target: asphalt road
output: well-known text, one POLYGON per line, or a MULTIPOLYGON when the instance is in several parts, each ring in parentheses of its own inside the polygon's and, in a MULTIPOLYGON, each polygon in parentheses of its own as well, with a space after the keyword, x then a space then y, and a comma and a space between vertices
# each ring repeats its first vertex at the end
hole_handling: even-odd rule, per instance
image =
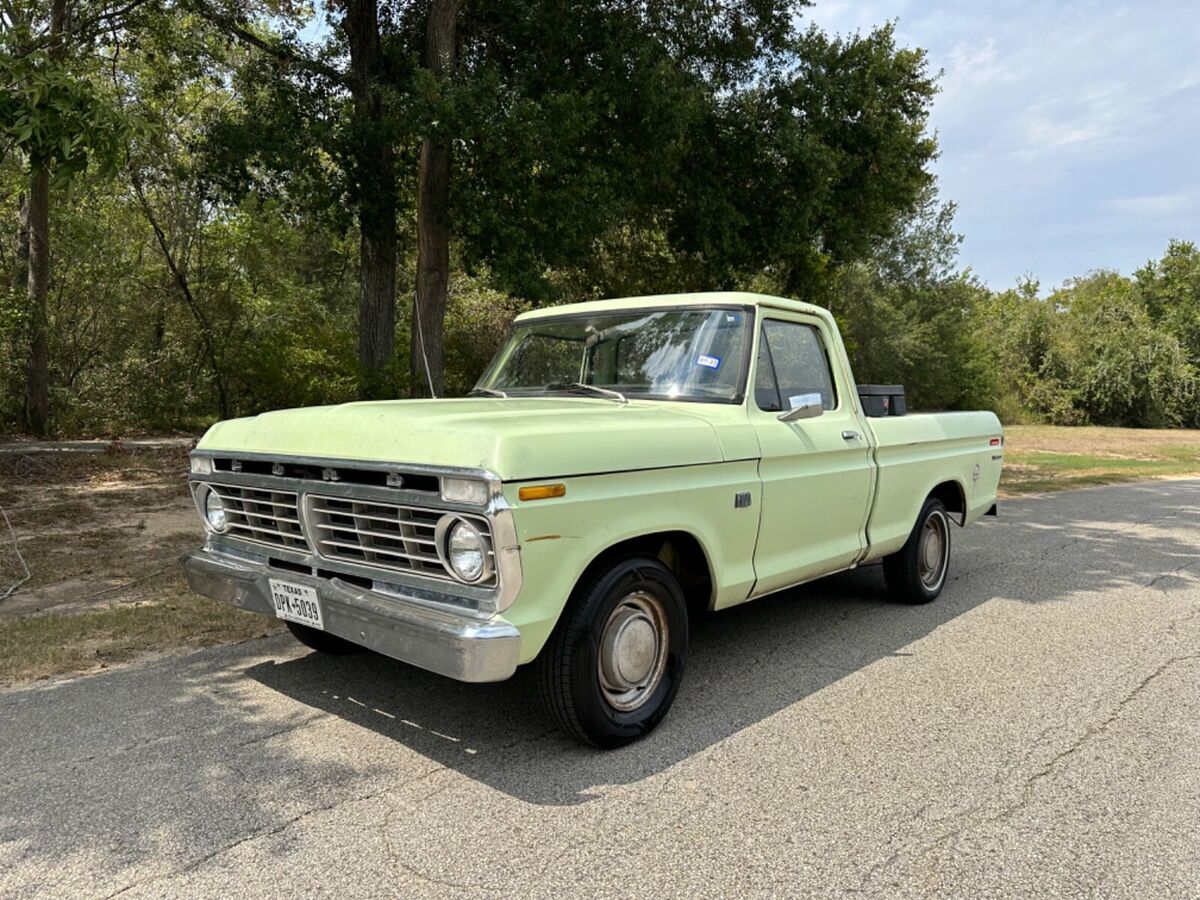
POLYGON ((1001 517, 956 533, 951 581, 939 602, 915 609, 886 603, 877 568, 842 576, 697 622, 690 667, 672 715, 648 741, 606 755, 579 748, 547 727, 526 674, 499 686, 458 685, 378 657, 322 658, 281 637, 167 659, 57 685, 0 693, 0 894, 7 896, 654 896, 1013 896, 1198 897, 1200 887, 1200 480, 1090 490, 1004 504, 1001 517))

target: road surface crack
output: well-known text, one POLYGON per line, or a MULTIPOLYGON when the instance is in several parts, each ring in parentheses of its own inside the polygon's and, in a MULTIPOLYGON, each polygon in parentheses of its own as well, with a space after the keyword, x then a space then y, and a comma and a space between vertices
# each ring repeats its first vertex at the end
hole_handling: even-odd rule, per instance
POLYGON ((221 846, 175 870, 150 876, 135 881, 105 896, 105 900, 110 900, 138 887, 161 881, 171 880, 196 870, 214 859, 230 852, 245 844, 281 833, 297 823, 311 816, 333 810, 342 806, 377 799, 430 777, 445 770, 445 765, 434 769, 395 785, 367 793, 340 799, 305 810, 273 826, 253 832, 221 846))
MULTIPOLYGON (((1090 741, 1107 730, 1133 701, 1139 697, 1158 679, 1174 666, 1184 662, 1200 659, 1200 652, 1170 657, 1143 678, 1117 702, 1108 715, 1099 723, 1089 726, 1065 748, 1020 783, 1018 790, 1019 795, 998 811, 988 815, 979 815, 985 808, 994 803, 996 798, 975 805, 963 812, 944 819, 930 821, 934 825, 951 825, 950 829, 939 837, 926 843, 912 855, 913 865, 932 854, 955 846, 962 835, 971 829, 1003 821, 1022 811, 1031 801, 1038 783, 1060 770, 1090 741)), ((894 866, 918 841, 904 842, 887 856, 870 867, 863 876, 856 892, 866 891, 871 881, 894 866)), ((897 828, 894 837, 923 815, 926 808, 922 807, 897 828)))
POLYGON ((275 737, 301 729, 325 719, 334 718, 332 713, 320 712, 302 720, 287 724, 275 729, 248 739, 235 745, 240 750, 269 740, 275 737))
POLYGON ((1168 572, 1161 573, 1150 580, 1145 586, 1148 588, 1155 587, 1161 580, 1177 576, 1195 566, 1200 560, 1194 560, 1168 572))
POLYGON ((1124 698, 1120 700, 1107 717, 1099 724, 1089 727, 1065 749, 1061 751, 1040 769, 1024 780, 1022 800, 1009 811, 1015 811, 1027 804, 1034 785, 1039 781, 1048 776, 1064 762, 1074 755, 1089 741, 1095 736, 1104 732, 1114 723, 1128 705, 1144 692, 1151 684, 1175 664, 1200 658, 1200 653, 1170 657, 1156 669, 1144 677, 1124 698))

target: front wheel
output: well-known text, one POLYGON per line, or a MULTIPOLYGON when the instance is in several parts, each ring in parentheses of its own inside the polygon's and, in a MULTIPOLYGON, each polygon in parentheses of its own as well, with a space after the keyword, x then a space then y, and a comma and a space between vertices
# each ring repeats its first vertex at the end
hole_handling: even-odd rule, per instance
POLYGON ((361 652, 363 648, 351 642, 330 633, 287 620, 286 625, 296 639, 313 650, 331 655, 348 655, 361 652))
POLYGON ((898 601, 915 604, 929 603, 939 595, 945 583, 950 553, 950 520, 942 502, 935 498, 928 498, 923 506, 913 530, 905 544, 899 551, 884 558, 883 563, 885 579, 890 592, 898 601))
POLYGON ((620 562, 588 578, 578 588, 540 656, 538 666, 542 699, 552 717, 563 730, 582 742, 606 749, 617 748, 645 736, 665 717, 675 697, 682 676, 688 643, 688 623, 685 599, 674 575, 657 559, 635 558, 620 562))

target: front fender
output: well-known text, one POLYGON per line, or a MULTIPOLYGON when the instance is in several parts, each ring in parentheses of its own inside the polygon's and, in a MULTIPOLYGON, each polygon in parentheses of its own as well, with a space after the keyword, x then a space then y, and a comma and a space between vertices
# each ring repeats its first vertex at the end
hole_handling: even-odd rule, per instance
POLYGON ((560 498, 521 502, 518 484, 505 484, 505 496, 512 509, 522 560, 523 586, 505 616, 522 634, 521 663, 529 662, 539 653, 584 571, 607 549, 630 539, 667 531, 683 531, 695 537, 706 554, 713 580, 715 606, 719 608, 745 599, 754 581, 753 556, 762 493, 755 460, 596 475, 557 480, 566 485, 566 494, 560 498), (750 505, 735 507, 735 495, 749 492, 750 505))

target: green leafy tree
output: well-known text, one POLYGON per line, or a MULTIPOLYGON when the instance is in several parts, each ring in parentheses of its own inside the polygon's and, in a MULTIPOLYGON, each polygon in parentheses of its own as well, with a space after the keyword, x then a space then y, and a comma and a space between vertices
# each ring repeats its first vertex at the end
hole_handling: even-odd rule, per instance
POLYGON ((388 4, 348 0, 330 5, 331 29, 324 44, 309 48, 253 19, 269 7, 189 0, 207 19, 272 60, 252 62, 238 74, 247 99, 212 136, 223 184, 296 194, 324 182, 336 187, 322 196, 355 206, 361 238, 360 356, 367 375, 383 370, 391 353, 390 305, 396 274, 384 270, 401 242, 396 216, 410 202, 416 213, 411 238, 416 253, 410 359, 412 389, 420 391, 427 377, 439 392, 444 380, 444 327, 453 247, 469 272, 486 267, 499 287, 538 302, 552 302, 580 281, 551 274, 589 269, 592 256, 604 255, 628 282, 623 246, 662 242, 673 261, 674 287, 718 287, 747 282, 766 266, 778 271, 790 292, 813 291, 826 269, 861 257, 912 210, 931 179, 925 168, 936 149, 924 126, 934 87, 921 52, 897 49, 890 28, 838 40, 797 26, 804 3, 696 0, 664 0, 650 4, 489 0, 388 4))
POLYGON ((1050 303, 1063 310, 1064 319, 1059 350, 1075 395, 1075 404, 1092 423, 1149 427, 1165 427, 1196 423, 1194 405, 1196 373, 1177 337, 1154 324, 1134 282, 1113 272, 1099 272, 1073 281, 1050 297, 1050 303))
POLYGON ((97 84, 96 64, 104 52, 105 36, 119 32, 122 18, 140 4, 135 2, 116 9, 82 0, 52 0, 48 4, 29 0, 12 0, 0 6, 0 135, 6 142, 6 152, 19 152, 27 162, 28 180, 22 213, 22 230, 27 234, 26 253, 28 352, 25 413, 28 425, 37 434, 45 433, 50 419, 49 336, 47 299, 50 285, 50 211, 52 190, 66 188, 79 173, 91 167, 113 172, 131 126, 97 84))
POLYGON ((1005 412, 1065 425, 1092 424, 1143 427, 1167 427, 1196 424, 1196 370, 1179 338, 1154 320, 1138 282, 1113 272, 1100 271, 1072 280, 1045 299, 1038 298, 1036 282, 996 296, 986 305, 982 328, 999 364, 1002 394, 1010 400, 1005 412))
POLYGON ((913 407, 946 409, 989 407, 996 405, 997 379, 993 356, 977 326, 989 293, 970 274, 957 271, 956 258, 961 238, 953 229, 954 205, 939 203, 936 192, 927 188, 921 199, 919 212, 888 240, 881 241, 868 259, 839 268, 818 301, 829 307, 838 319, 856 377, 863 383, 903 383, 913 407))
POLYGON ((1065 326, 1064 312, 1053 303, 1040 297, 1038 282, 1026 278, 1015 288, 993 295, 982 305, 979 328, 989 355, 994 359, 999 387, 999 411, 1004 421, 1019 421, 1027 418, 1065 425, 1085 424, 1087 415, 1077 406, 1077 396, 1067 359, 1061 351, 1065 326))
POLYGON ((1135 280, 1152 320, 1175 336, 1183 346, 1193 366, 1200 366, 1200 250, 1194 242, 1172 240, 1161 260, 1149 263, 1135 273, 1135 280))

